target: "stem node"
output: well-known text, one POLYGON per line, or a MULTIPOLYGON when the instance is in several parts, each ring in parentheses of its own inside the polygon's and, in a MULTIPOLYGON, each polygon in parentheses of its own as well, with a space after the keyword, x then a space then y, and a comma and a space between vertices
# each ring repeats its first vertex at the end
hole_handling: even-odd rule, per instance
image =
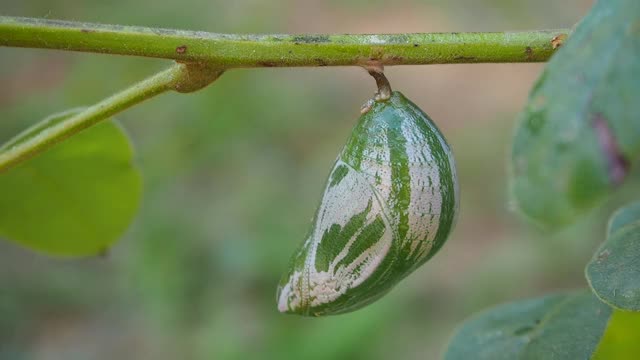
POLYGON ((176 80, 172 86, 173 90, 182 93, 188 93, 197 91, 207 86, 219 78, 223 74, 224 70, 223 68, 207 64, 199 63, 180 63, 181 69, 176 75, 176 80))

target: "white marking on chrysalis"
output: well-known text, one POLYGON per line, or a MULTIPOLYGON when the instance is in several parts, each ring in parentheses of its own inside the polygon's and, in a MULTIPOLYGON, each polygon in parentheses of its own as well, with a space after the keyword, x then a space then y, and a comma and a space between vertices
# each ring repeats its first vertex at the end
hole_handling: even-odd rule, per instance
POLYGON ((411 196, 408 216, 409 228, 407 237, 410 241, 411 251, 409 255, 411 257, 416 250, 423 254, 427 254, 438 231, 442 199, 440 192, 439 173, 437 168, 430 167, 423 165, 415 165, 409 168, 411 180, 411 196))
POLYGON ((410 243, 410 249, 409 258, 417 251, 423 256, 428 254, 438 230, 442 200, 440 184, 440 176, 438 167, 428 145, 428 140, 419 135, 403 124, 402 131, 407 142, 406 147, 409 164, 410 184, 410 202, 408 214, 409 229, 407 235, 407 239, 410 243))
POLYGON ((302 298, 299 293, 295 291, 295 285, 301 283, 302 279, 302 273, 296 270, 290 277, 288 282, 284 285, 280 291, 280 295, 278 301, 278 310, 281 312, 285 312, 291 309, 295 309, 301 306, 302 298))
POLYGON ((368 101, 361 106, 360 113, 361 115, 365 114, 370 111, 375 102, 373 99, 369 99, 368 101))
POLYGON ((361 161, 359 174, 372 186, 374 187, 381 201, 388 199, 391 193, 392 179, 391 180, 390 154, 390 150, 388 146, 379 146, 369 150, 361 161))
POLYGON ((317 226, 307 240, 309 244, 308 250, 305 255, 305 268, 295 270, 285 285, 281 288, 278 303, 278 307, 280 311, 292 310, 306 305, 313 307, 332 302, 352 288, 359 285, 372 275, 384 258, 391 246, 393 235, 377 195, 369 181, 347 164, 338 159, 334 167, 334 171, 340 166, 347 166, 348 172, 340 182, 332 186, 331 179, 327 184, 316 222, 317 226), (338 225, 343 228, 352 218, 354 214, 362 213, 370 204, 371 208, 365 218, 364 224, 351 237, 335 258, 330 262, 327 271, 318 271, 315 266, 318 248, 324 234, 334 225, 338 225), (340 263, 347 255, 364 228, 380 217, 384 224, 384 230, 380 239, 356 257, 351 263, 345 264, 340 263))

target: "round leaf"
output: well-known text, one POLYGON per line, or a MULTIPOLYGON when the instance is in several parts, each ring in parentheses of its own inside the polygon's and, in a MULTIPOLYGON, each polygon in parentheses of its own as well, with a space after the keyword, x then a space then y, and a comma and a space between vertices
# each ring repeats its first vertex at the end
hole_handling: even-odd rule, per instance
POLYGON ((597 251, 586 267, 586 277, 595 294, 611 306, 625 310, 640 311, 640 221, 640 203, 635 203, 616 212, 611 219, 607 239, 597 251))
POLYGON ((446 360, 469 359, 489 359, 493 360, 508 359, 588 359, 594 351, 601 338, 611 314, 611 308, 601 302, 591 293, 584 292, 576 294, 553 295, 501 305, 475 316, 462 325, 451 341, 445 355, 446 360))
MULTIPOLYGON (((30 248, 51 254, 73 256, 96 254, 103 251, 123 234, 134 216, 139 204, 141 192, 141 177, 132 162, 132 150, 128 138, 120 127, 113 122, 103 122, 83 131, 53 147, 47 151, 0 174, 0 236, 30 248)), ((59 123, 76 114, 79 109, 51 116, 23 133, 6 145, 5 149, 46 131, 51 126, 59 123)))
POLYGON ((626 178, 632 160, 640 156, 640 103, 637 98, 640 91, 640 63, 637 59, 640 52, 640 40, 638 23, 640 23, 640 0, 600 0, 551 60, 531 92, 528 104, 520 117, 513 145, 511 163, 512 189, 516 202, 523 213, 539 223, 550 226, 566 224, 597 203, 626 178))

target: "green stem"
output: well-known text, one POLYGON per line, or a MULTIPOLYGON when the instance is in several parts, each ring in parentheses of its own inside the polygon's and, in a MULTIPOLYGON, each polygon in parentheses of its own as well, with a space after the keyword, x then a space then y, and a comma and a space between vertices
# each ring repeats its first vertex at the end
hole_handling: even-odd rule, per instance
POLYGON ((93 125, 145 100, 170 90, 181 92, 188 92, 195 91, 207 85, 220 76, 222 70, 208 66, 193 64, 177 64, 144 80, 72 116, 57 124, 47 127, 45 132, 38 126, 28 129, 0 148, 0 173, 48 149, 57 143, 93 125))
POLYGON ((0 16, 0 46, 41 48, 165 58, 188 62, 204 62, 228 68, 237 67, 265 67, 367 65, 372 63, 386 65, 465 63, 545 62, 554 52, 553 38, 568 34, 570 30, 481 33, 443 33, 356 35, 232 35, 190 31, 74 22, 41 19, 0 16))

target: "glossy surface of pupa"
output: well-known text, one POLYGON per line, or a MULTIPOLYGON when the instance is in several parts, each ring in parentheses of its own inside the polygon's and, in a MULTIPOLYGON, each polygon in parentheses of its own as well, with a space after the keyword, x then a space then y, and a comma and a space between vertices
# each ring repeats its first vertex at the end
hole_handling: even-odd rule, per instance
POLYGON ((312 316, 345 313, 362 307, 381 297, 402 279, 425 262, 439 250, 448 236, 455 221, 458 205, 458 188, 454 160, 449 146, 433 122, 414 104, 398 92, 393 92, 388 100, 369 103, 336 161, 327 181, 324 193, 307 238, 293 256, 287 272, 280 282, 277 298, 279 311, 312 316))

